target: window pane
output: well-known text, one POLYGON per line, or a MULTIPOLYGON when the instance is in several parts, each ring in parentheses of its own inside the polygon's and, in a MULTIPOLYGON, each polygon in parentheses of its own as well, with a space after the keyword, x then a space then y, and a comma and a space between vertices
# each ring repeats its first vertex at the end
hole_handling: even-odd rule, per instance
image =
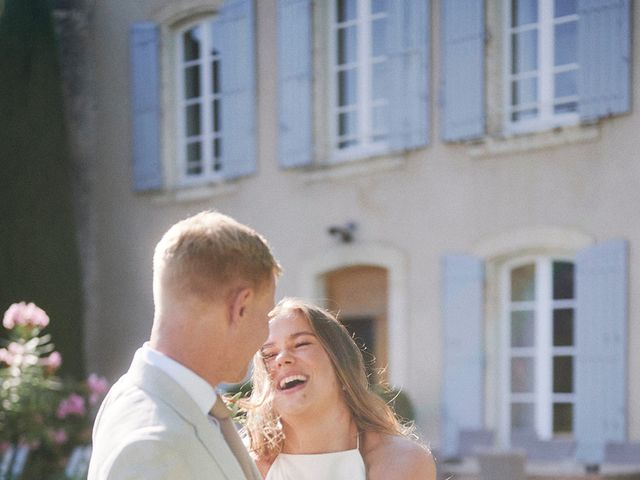
POLYGON ((573 356, 553 356, 553 393, 571 393, 574 391, 573 386, 573 356))
POLYGON ((213 132, 219 132, 221 128, 220 121, 220 99, 215 99, 212 103, 212 110, 211 114, 212 116, 212 124, 213 132))
POLYGON ((183 34, 183 55, 185 61, 195 60, 200 57, 200 47, 202 35, 202 30, 200 25, 189 30, 183 34))
POLYGON ((216 137, 213 141, 213 157, 215 161, 215 165, 219 165, 219 159, 221 158, 222 154, 222 148, 221 139, 216 137))
POLYGON ((564 97, 577 95, 577 71, 575 70, 559 73, 555 75, 554 83, 555 97, 564 97))
POLYGON ((202 173, 201 150, 201 142, 194 142, 187 145, 187 175, 194 175, 202 173))
POLYGON ((222 167, 220 159, 221 157, 221 142, 220 138, 215 138, 212 143, 213 171, 219 171, 222 167))
POLYGON ((200 104, 195 104, 186 107, 186 135, 189 136, 199 135, 201 133, 200 110, 200 104))
POLYGON ((535 264, 529 264, 513 269, 511 272, 511 301, 530 301, 535 299, 535 264))
POLYGON ((338 135, 341 137, 352 135, 355 136, 357 119, 356 112, 346 112, 344 113, 340 113, 338 117, 338 135))
POLYGON ((536 118, 538 114, 538 108, 533 108, 535 109, 530 109, 513 112, 511 115, 511 120, 514 122, 525 120, 529 119, 536 118))
POLYGON ((564 103, 556 104, 554 107, 554 111, 556 114, 567 113, 576 112, 577 110, 577 102, 566 102, 568 103, 564 103))
POLYGON ((337 20, 338 22, 342 22, 352 20, 356 17, 357 7, 357 0, 336 0, 337 20))
POLYGON ((535 319, 533 311, 515 311, 511 313, 511 347, 530 347, 534 346, 535 340, 535 319))
POLYGON ((534 384, 534 362, 532 358, 522 357, 516 357, 511 359, 511 392, 516 393, 532 393, 534 384))
POLYGON ((378 19, 372 22, 372 55, 375 57, 387 54, 386 53, 386 19, 382 18, 383 19, 378 19))
POLYGON ((577 0, 555 0, 554 17, 561 17, 566 15, 577 14, 577 0))
POLYGON ((342 28, 338 30, 337 49, 337 53, 338 65, 355 62, 357 59, 357 30, 355 26, 353 26, 346 28, 342 28))
POLYGON ((553 312, 553 346, 561 347, 562 346, 574 346, 574 309, 555 309, 553 312))
POLYGON ((516 74, 533 71, 537 70, 538 48, 538 30, 532 30, 524 32, 512 34, 512 73, 516 74))
POLYGON ((512 0, 512 25, 514 27, 537 22, 538 20, 538 4, 537 0, 512 0))
POLYGON ((372 90, 373 100, 378 100, 385 99, 388 92, 387 89, 387 70, 388 70, 386 62, 380 62, 374 64, 372 68, 373 72, 372 86, 372 90))
POLYGON ((344 106, 356 104, 357 98, 357 71, 354 69, 339 71, 338 74, 338 106, 344 106))
POLYGON ((554 54, 554 65, 558 66, 577 62, 577 22, 568 22, 556 26, 555 29, 554 54))
POLYGON ((573 404, 567 403, 553 403, 553 430, 554 434, 569 434, 573 432, 573 404))
POLYGON ((220 92, 220 60, 214 60, 211 66, 212 72, 212 83, 211 87, 212 89, 212 93, 215 94, 220 92))
POLYGON ((512 431, 523 432, 534 432, 534 405, 531 403, 512 403, 511 408, 511 427, 512 431))
POLYGON ((358 143, 357 139, 353 139, 351 140, 343 140, 339 142, 338 143, 338 148, 341 149, 345 149, 351 147, 356 146, 358 143))
POLYGON ((386 0, 372 0, 371 5, 371 9, 373 14, 385 12, 386 10, 386 0))
POLYGON ((199 79, 200 71, 200 67, 197 65, 185 69, 185 74, 184 78, 185 86, 185 99, 195 98, 200 96, 200 83, 199 79))
POLYGON ((529 78, 512 82, 512 105, 516 106, 524 104, 536 103, 538 99, 538 78, 529 78))
POLYGON ((574 299, 574 266, 572 262, 553 262, 553 298, 557 300, 560 299, 574 299))

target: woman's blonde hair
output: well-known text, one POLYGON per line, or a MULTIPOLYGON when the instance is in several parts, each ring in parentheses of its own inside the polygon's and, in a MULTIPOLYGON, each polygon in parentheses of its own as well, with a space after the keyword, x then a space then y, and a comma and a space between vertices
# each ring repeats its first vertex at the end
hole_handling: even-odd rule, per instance
MULTIPOLYGON (((372 391, 368 381, 362 352, 345 327, 329 311, 296 298, 284 298, 270 313, 270 318, 298 313, 307 319, 313 332, 328 355, 332 364, 339 383, 342 387, 346 403, 360 432, 375 431, 383 434, 408 436, 412 434, 412 427, 401 423, 390 406, 379 396, 372 391)), ((247 411, 247 416, 244 431, 248 438, 250 450, 263 459, 273 459, 282 449, 284 438, 279 418, 273 404, 273 386, 261 355, 259 351, 253 358, 253 390, 248 400, 241 403, 247 411)))

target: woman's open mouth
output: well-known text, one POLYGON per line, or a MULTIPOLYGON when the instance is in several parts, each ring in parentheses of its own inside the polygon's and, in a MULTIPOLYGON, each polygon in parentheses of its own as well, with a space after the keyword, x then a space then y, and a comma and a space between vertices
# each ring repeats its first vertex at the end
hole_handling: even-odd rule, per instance
POLYGON ((278 390, 283 391, 290 391, 299 387, 303 386, 307 382, 308 378, 307 376, 296 374, 298 375, 293 375, 287 376, 281 379, 278 384, 278 390))

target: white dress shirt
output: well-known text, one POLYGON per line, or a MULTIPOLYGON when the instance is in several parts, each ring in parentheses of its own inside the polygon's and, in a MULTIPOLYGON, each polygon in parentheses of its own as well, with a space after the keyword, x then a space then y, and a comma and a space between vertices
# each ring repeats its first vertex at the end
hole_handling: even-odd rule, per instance
POLYGON ((161 370, 179 384, 196 403, 199 407, 203 414, 207 415, 216 401, 216 390, 208 382, 191 370, 162 353, 152 348, 147 341, 136 351, 135 356, 139 358, 144 362, 153 366, 161 370))

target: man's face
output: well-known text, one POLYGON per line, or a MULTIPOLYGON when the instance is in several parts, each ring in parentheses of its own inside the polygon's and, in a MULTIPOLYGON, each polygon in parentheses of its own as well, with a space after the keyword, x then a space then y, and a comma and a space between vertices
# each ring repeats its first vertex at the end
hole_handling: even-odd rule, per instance
POLYGON ((254 354, 266 340, 269 333, 268 314, 273 309, 274 305, 275 288, 276 284, 274 275, 269 282, 257 290, 255 290, 247 303, 245 312, 238 329, 239 339, 237 343, 236 355, 238 370, 236 378, 228 381, 241 382, 246 375, 248 366, 254 354))

